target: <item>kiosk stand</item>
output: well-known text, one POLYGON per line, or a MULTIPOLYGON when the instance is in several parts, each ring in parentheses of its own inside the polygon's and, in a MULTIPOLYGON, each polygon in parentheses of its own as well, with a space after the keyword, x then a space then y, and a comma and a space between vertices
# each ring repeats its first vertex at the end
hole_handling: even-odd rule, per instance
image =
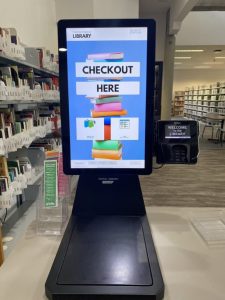
POLYGON ((138 174, 151 174, 152 168, 153 130, 153 106, 155 51, 155 22, 151 20, 63 20, 59 22, 59 58, 64 172, 71 175, 80 174, 72 215, 46 283, 46 294, 51 300, 136 299, 144 298, 150 300, 162 299, 164 294, 164 286, 146 214, 138 174))
POLYGON ((87 175, 81 175, 79 181, 72 215, 46 284, 46 293, 49 299, 65 300, 74 299, 144 299, 162 299, 164 294, 164 286, 152 238, 146 214, 139 180, 137 175, 123 175, 116 178, 104 179, 87 175))

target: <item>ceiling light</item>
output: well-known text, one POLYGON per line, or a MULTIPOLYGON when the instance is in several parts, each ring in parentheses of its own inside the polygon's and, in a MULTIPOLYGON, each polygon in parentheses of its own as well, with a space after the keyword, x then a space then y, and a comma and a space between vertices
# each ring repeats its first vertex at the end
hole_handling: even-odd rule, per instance
POLYGON ((205 66, 207 65, 203 66, 205 65, 201 65, 197 66, 194 66, 195 69, 209 69, 213 67, 210 66, 205 66))
POLYGON ((187 59, 191 59, 193 57, 186 56, 184 57, 175 57, 175 59, 185 59, 183 60, 187 59))
POLYGON ((181 62, 174 62, 175 65, 179 65, 183 63, 181 62))
POLYGON ((220 61, 219 61, 216 61, 212 62, 205 62, 202 64, 207 65, 221 65, 225 63, 220 61))
POLYGON ((175 52, 183 53, 186 52, 194 52, 192 53, 196 52, 196 53, 200 52, 204 52, 204 50, 202 49, 176 49, 175 52))
POLYGON ((225 56, 218 56, 220 57, 215 57, 215 59, 225 59, 225 56))

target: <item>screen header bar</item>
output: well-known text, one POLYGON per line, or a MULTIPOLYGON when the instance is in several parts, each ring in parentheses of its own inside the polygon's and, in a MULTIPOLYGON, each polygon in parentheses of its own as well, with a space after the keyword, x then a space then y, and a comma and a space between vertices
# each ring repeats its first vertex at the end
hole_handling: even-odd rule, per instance
POLYGON ((131 40, 147 40, 147 27, 119 27, 113 28, 108 27, 104 28, 67 28, 66 31, 67 41, 103 41, 110 40, 108 41, 131 40))

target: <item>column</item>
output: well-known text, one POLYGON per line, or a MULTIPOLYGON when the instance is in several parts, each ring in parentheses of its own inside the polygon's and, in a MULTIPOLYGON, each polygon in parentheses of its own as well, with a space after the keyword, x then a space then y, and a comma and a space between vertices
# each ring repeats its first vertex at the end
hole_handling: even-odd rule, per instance
POLYGON ((0 267, 3 263, 4 259, 3 246, 2 237, 1 224, 0 227, 0 267))
POLYGON ((163 68, 163 76, 162 93, 161 114, 161 119, 163 120, 170 119, 171 117, 171 106, 173 94, 173 85, 174 65, 175 45, 175 36, 173 35, 168 35, 167 33, 165 43, 165 52, 163 68))

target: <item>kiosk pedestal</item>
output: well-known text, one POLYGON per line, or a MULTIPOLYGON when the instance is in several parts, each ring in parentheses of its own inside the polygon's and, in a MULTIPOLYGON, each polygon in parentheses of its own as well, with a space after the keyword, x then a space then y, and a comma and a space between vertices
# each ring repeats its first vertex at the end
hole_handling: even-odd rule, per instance
POLYGON ((162 299, 164 294, 164 286, 146 214, 139 180, 137 175, 122 175, 111 178, 97 177, 90 175, 80 175, 72 214, 65 233, 46 283, 46 294, 49 299, 55 300, 118 299, 162 299))

